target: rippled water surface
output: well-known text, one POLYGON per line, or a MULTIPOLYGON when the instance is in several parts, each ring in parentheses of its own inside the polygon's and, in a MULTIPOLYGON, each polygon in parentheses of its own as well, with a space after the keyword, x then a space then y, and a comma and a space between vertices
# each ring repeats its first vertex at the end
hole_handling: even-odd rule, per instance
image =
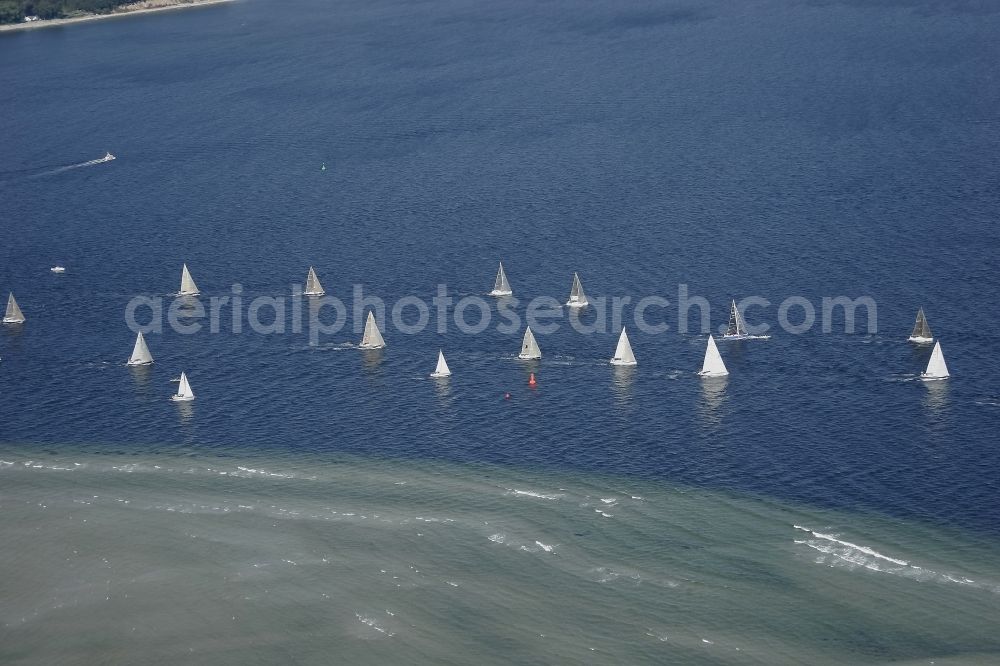
POLYGON ((229 5, 1 36, 0 299, 13 289, 28 322, 0 328, 0 660, 44 663, 117 654, 176 662, 190 649, 208 659, 326 662, 333 651, 349 662, 420 661, 830 663, 994 658, 1000 561, 996 433, 1000 424, 995 306, 998 227, 1000 11, 980 2, 855 2, 346 2, 241 0, 229 5), (497 331, 496 302, 484 333, 386 330, 387 349, 363 354, 350 302, 355 286, 392 304, 408 294, 430 301, 441 283, 455 299, 487 292, 502 257, 522 315, 535 295, 565 299, 576 270, 591 297, 631 296, 667 298, 648 318, 670 328, 658 336, 629 328, 638 368, 610 368, 618 330, 540 334, 541 362, 517 362, 520 332, 497 331), (314 264, 328 292, 348 303, 348 326, 311 344, 308 327, 267 335, 234 328, 228 305, 218 333, 151 332, 152 368, 124 368, 134 337, 123 316, 131 297, 164 298, 164 320, 186 261, 206 305, 241 284, 244 307, 258 296, 285 296, 314 264), (728 299, 756 295, 769 301, 747 317, 776 327, 768 340, 719 344, 731 374, 723 383, 695 378, 704 349, 697 309, 678 315, 678 284, 709 301, 712 329, 728 321, 728 299), (841 315, 798 336, 777 328, 779 303, 793 295, 806 300, 821 319, 823 297, 872 297, 878 326, 845 333, 841 315), (953 379, 930 386, 916 380, 931 351, 905 342, 919 305, 943 346, 953 379), (190 405, 168 401, 183 369, 198 396, 190 405), (445 383, 428 379, 440 347, 455 374, 445 383))

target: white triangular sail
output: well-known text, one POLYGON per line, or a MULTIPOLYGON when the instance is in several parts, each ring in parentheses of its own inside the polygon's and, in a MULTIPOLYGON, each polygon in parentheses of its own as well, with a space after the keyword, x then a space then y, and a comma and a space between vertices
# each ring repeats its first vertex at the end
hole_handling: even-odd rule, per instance
POLYGON ((307 277, 304 293, 302 294, 310 296, 321 296, 325 294, 325 292, 320 282, 314 269, 314 267, 310 266, 307 277))
POLYGON ((142 332, 140 331, 137 336, 131 356, 127 364, 130 366, 147 365, 153 363, 153 358, 144 339, 142 332))
POLYGON ((362 339, 359 347, 362 349, 377 349, 385 347, 385 342, 377 325, 373 312, 369 311, 362 339))
POLYGON ((181 372, 177 393, 172 396, 172 400, 179 401, 189 401, 194 400, 195 397, 185 372, 181 372))
POLYGON ((941 348, 939 340, 935 345, 930 359, 925 372, 920 377, 925 380, 932 380, 945 379, 950 376, 941 348))
POLYGON ((614 356, 610 361, 611 365, 628 366, 633 366, 637 365, 625 328, 623 326, 618 342, 614 356))
POLYGON ((181 286, 178 295, 185 296, 196 296, 200 293, 196 284, 192 277, 190 272, 185 262, 182 269, 181 286))
POLYGON ((709 335, 707 346, 702 369, 698 374, 703 377, 717 377, 726 376, 729 374, 716 344, 713 336, 709 335))
POLYGON ((448 377, 452 374, 443 354, 443 350, 439 350, 439 355, 436 368, 434 372, 429 376, 436 378, 441 378, 448 377))
POLYGON ((577 273, 574 273, 573 283, 570 295, 566 305, 570 307, 585 307, 588 303, 586 296, 583 290, 581 281, 577 273))
POLYGON ((493 290, 491 291, 489 295, 496 296, 505 296, 513 294, 501 261, 499 265, 499 269, 497 273, 493 290))
POLYGON ((12 292, 10 292, 3 323, 23 323, 25 318, 15 299, 12 292))
POLYGON ((523 359, 541 359, 541 351, 530 328, 528 326, 522 340, 521 351, 518 358, 523 359))
POLYGON ((918 311, 912 333, 908 340, 912 342, 917 342, 928 343, 933 340, 933 336, 922 307, 918 311))

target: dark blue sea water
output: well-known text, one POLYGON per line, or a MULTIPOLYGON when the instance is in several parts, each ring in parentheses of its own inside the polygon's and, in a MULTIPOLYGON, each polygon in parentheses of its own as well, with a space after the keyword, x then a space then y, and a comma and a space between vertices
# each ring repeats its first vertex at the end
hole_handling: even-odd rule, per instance
POLYGON ((1000 6, 971 0, 677 2, 239 0, 225 5, 0 35, 0 300, 13 290, 28 321, 0 330, 0 663, 482 663, 704 664, 990 663, 1000 651, 995 629, 1000 610, 997 307, 1000 194, 1000 6), (631 371, 610 367, 618 326, 582 335, 560 317, 558 331, 538 334, 542 360, 517 361, 522 329, 506 331, 490 290, 500 258, 512 283, 519 318, 537 296, 565 300, 577 271, 591 299, 631 296, 625 319, 639 365, 631 371), (314 338, 285 311, 286 333, 262 334, 249 327, 249 303, 264 296, 287 299, 313 264, 329 294, 346 303, 347 326, 314 338), (731 375, 723 382, 697 378, 706 342, 698 308, 680 312, 680 291, 707 299, 712 331, 727 323, 730 298, 760 297, 746 318, 772 327, 770 340, 719 343, 731 375), (412 296, 431 304, 431 325, 412 335, 380 316, 388 347, 362 353, 351 300, 357 289, 392 305, 412 296), (227 304, 218 330, 183 334, 165 323, 185 261, 201 289, 201 306, 242 289, 237 333, 227 304), (146 335, 156 364, 139 370, 124 367, 135 339, 125 309, 136 296, 164 304, 163 330, 146 335), (457 330, 452 305, 440 333, 433 299, 442 284, 452 298, 484 297, 493 322, 475 336, 457 330), (932 349, 905 341, 922 305, 953 373, 948 382, 919 382, 932 349), (871 298, 876 310, 849 334, 840 308, 823 332, 823 298, 871 298), (816 325, 797 335, 779 325, 779 306, 791 297, 816 311, 816 325), (671 302, 646 314, 670 330, 652 335, 633 324, 636 304, 654 295, 671 302), (183 406, 168 400, 183 369, 198 398, 183 406), (430 379, 439 348, 455 373, 445 382, 430 379))
POLYGON ((1000 424, 996 323, 1000 145, 1000 10, 988 3, 890 2, 347 2, 242 0, 226 6, 0 35, 0 291, 13 290, 29 321, 0 331, 0 417, 3 441, 50 452, 72 444, 94 452, 216 454, 281 451, 500 464, 643 477, 999 533, 996 432, 1000 424), (123 318, 128 299, 176 292, 182 261, 191 267, 205 303, 241 283, 246 297, 287 294, 314 264, 329 293, 350 303, 353 284, 392 303, 408 294, 430 300, 441 283, 456 297, 488 292, 501 257, 521 304, 540 294, 564 299, 576 270, 591 296, 663 296, 676 304, 678 283, 711 302, 713 328, 727 322, 729 298, 759 295, 773 303, 750 317, 776 326, 778 303, 797 295, 820 307, 822 297, 871 296, 877 304, 877 333, 818 330, 797 336, 777 329, 770 340, 720 344, 731 374, 722 392, 708 393, 696 376, 705 344, 692 311, 690 333, 679 334, 676 306, 661 311, 671 331, 657 336, 630 330, 639 367, 623 376, 607 366, 618 331, 582 336, 566 326, 539 338, 545 357, 531 369, 515 360, 521 334, 385 331, 389 347, 374 357, 344 345, 360 338, 351 325, 311 346, 307 333, 212 333, 148 335, 156 363, 147 374, 123 368, 134 339, 123 318), (932 388, 916 380, 931 351, 905 342, 917 308, 923 305, 954 377, 932 388), (180 370, 187 370, 198 399, 185 412, 168 400, 180 370), (425 378, 443 347, 455 374, 444 388, 425 378), (114 162, 64 170, 109 151, 114 162), (530 369, 541 385, 526 389, 530 369))

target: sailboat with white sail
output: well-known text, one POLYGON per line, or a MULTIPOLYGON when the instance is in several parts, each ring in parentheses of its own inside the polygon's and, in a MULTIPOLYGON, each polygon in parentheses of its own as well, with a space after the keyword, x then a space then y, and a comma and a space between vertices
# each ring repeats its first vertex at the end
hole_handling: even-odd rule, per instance
POLYGON ((200 292, 185 262, 182 267, 181 286, 177 296, 198 296, 200 292))
POLYGON ((702 369, 697 375, 706 378, 728 376, 728 372, 717 346, 713 336, 709 335, 702 369))
POLYGON ((941 348, 939 340, 935 345, 925 371, 919 377, 924 381, 932 381, 948 379, 950 376, 941 348))
POLYGON ((8 301, 4 317, 1 323, 8 324, 19 324, 25 322, 25 318, 12 292, 10 292, 8 301))
POLYGON ((451 372, 443 354, 443 350, 439 350, 439 354, 437 364, 435 371, 430 374, 430 377, 435 378, 446 378, 451 376, 451 372))
POLYGON ((501 261, 499 265, 499 269, 495 279, 494 289, 488 294, 492 296, 507 296, 512 295, 512 291, 506 275, 501 261))
POLYGON ((140 331, 137 336, 131 356, 127 363, 128 366, 141 366, 153 364, 153 358, 144 339, 143 333, 140 331))
POLYGON ((580 308, 588 305, 588 300, 583 290, 581 281, 577 273, 574 272, 573 282, 569 299, 565 305, 569 307, 580 308))
POLYGON ((610 360, 610 364, 618 366, 636 366, 637 362, 633 353, 625 328, 623 327, 619 338, 614 356, 610 360))
POLYGON ((179 402, 193 401, 195 397, 185 372, 181 372, 177 393, 171 396, 171 400, 179 402))
POLYGON ((922 307, 920 307, 916 316, 915 325, 907 341, 921 344, 928 344, 933 342, 933 336, 922 307))
POLYGON ((373 311, 369 311, 362 339, 359 345, 360 349, 372 350, 384 348, 386 344, 376 322, 373 311))
POLYGON ((314 267, 310 266, 307 276, 305 288, 302 295, 311 296, 323 296, 325 292, 320 282, 314 269, 314 267))
POLYGON ((772 336, 766 335, 750 335, 747 329, 741 313, 734 298, 731 304, 731 310, 729 323, 726 331, 721 338, 727 340, 768 339, 772 336))
POLYGON ((518 356, 519 359, 528 360, 540 359, 542 354, 530 327, 527 327, 522 341, 521 350, 518 356))

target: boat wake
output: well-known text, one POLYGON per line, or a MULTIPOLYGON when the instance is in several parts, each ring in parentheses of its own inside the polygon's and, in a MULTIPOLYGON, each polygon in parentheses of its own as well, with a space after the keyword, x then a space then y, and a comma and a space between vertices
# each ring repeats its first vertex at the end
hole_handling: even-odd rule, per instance
POLYGON ((34 175, 29 177, 34 178, 53 175, 67 171, 101 164, 112 161, 117 158, 109 152, 104 157, 75 164, 57 167, 34 175))

